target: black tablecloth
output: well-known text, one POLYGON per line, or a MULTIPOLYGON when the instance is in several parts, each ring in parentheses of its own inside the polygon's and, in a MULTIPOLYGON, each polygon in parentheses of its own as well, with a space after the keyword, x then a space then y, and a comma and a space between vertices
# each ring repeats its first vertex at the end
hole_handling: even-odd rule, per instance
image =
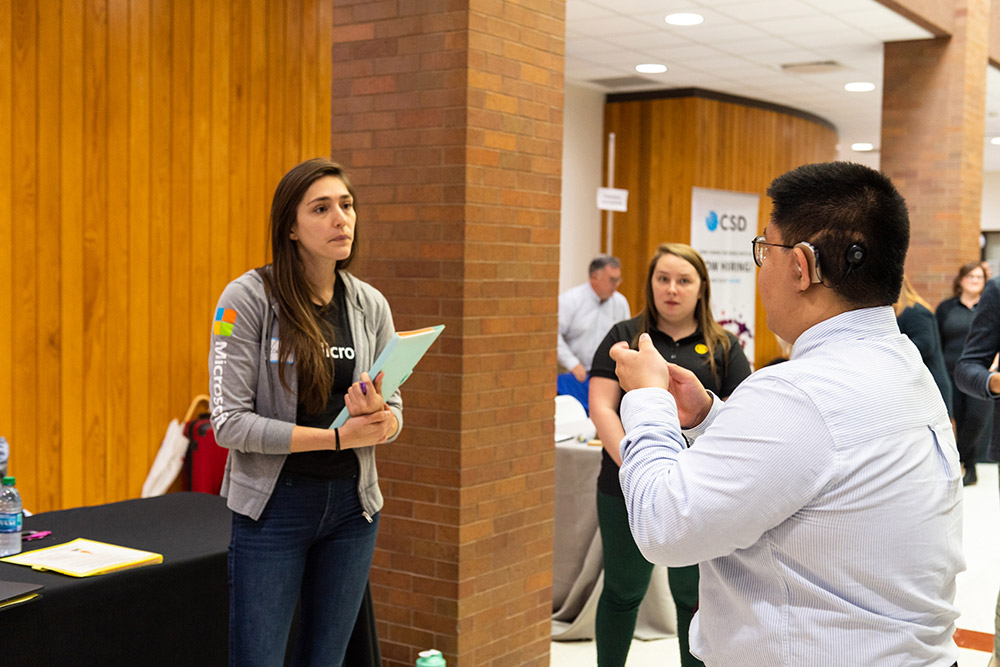
MULTIPOLYGON (((38 599, 0 610, 0 667, 66 666, 137 667, 171 666, 198 667, 224 667, 228 661, 228 601, 227 556, 232 516, 223 497, 188 492, 40 514, 24 519, 24 530, 49 530, 52 534, 44 539, 24 543, 25 551, 56 545, 80 537, 163 554, 163 563, 87 578, 76 578, 54 573, 35 571, 25 566, 0 563, 0 580, 43 584, 38 599)), ((379 667, 380 655, 370 588, 365 596, 343 665, 351 667, 379 667)))
POLYGON ((39 514, 25 519, 24 530, 50 530, 52 535, 42 540, 23 543, 26 550, 47 547, 81 537, 163 554, 163 563, 89 578, 75 578, 48 572, 37 572, 25 566, 0 563, 0 579, 42 584, 41 596, 33 601, 0 610, 0 662, 1 666, 62 665, 142 666, 167 665, 215 666, 227 664, 228 609, 227 556, 231 518, 223 497, 197 493, 175 493, 157 497, 39 514))

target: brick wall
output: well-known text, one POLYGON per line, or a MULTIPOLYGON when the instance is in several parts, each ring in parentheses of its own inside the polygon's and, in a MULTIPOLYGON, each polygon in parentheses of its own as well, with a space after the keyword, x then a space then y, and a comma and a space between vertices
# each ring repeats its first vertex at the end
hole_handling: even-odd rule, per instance
POLYGON ((563 89, 564 1, 504 2, 500 0, 335 0, 333 67, 333 156, 347 166, 357 186, 361 256, 353 271, 385 292, 400 330, 444 322, 443 336, 404 387, 404 429, 398 441, 378 452, 380 480, 385 499, 372 579, 384 664, 412 665, 420 648, 441 648, 450 667, 548 665, 551 598, 554 403, 563 89))
POLYGON ((911 218, 911 243, 906 270, 915 287, 933 306, 950 294, 951 281, 962 263, 978 259, 982 180, 987 49, 989 33, 989 0, 955 0, 954 35, 946 38, 885 44, 881 153, 881 169, 891 177, 907 201, 911 218))

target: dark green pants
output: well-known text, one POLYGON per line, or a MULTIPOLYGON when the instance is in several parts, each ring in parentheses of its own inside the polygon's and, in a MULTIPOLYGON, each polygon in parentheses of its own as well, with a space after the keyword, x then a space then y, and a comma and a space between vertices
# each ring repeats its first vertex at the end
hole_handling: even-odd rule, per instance
MULTIPOLYGON (((598 667, 624 667, 633 636, 639 607, 649 586, 653 567, 642 555, 635 543, 629 530, 626 506, 622 499, 599 491, 597 495, 598 516, 604 555, 604 587, 598 604, 596 618, 596 638, 598 667)), ((703 667, 703 663, 690 655, 688 637, 689 627, 697 603, 698 589, 698 565, 668 569, 670 587, 676 608, 682 667, 703 667)))

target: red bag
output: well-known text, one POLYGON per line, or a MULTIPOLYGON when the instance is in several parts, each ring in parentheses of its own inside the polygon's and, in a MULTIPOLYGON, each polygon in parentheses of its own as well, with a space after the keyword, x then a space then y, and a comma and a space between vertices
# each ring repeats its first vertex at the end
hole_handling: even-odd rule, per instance
POLYGON ((187 490, 219 495, 223 478, 228 451, 217 444, 214 435, 208 413, 204 413, 194 420, 187 422, 184 433, 189 439, 188 451, 185 460, 187 490))

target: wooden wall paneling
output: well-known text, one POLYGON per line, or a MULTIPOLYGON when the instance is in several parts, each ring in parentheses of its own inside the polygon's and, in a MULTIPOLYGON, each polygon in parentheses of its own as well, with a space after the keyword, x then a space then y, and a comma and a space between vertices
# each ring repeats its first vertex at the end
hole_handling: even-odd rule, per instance
POLYGON ((210 206, 210 238, 207 246, 208 254, 207 288, 199 305, 194 311, 196 323, 192 330, 196 332, 191 351, 193 372, 191 389, 192 395, 205 391, 209 384, 207 361, 209 349, 209 321, 218 296, 231 277, 229 269, 230 237, 230 186, 229 179, 231 110, 230 105, 231 63, 231 18, 229 1, 213 3, 211 38, 210 84, 211 116, 209 145, 211 149, 210 206))
POLYGON ((648 263, 657 245, 671 238, 672 217, 670 209, 673 198, 672 190, 674 179, 671 174, 678 166, 679 161, 671 159, 662 151, 653 150, 659 140, 677 146, 674 128, 676 119, 662 112, 662 104, 649 104, 640 106, 642 124, 650 139, 639 141, 638 148, 639 162, 643 166, 639 174, 638 188, 643 194, 639 199, 640 220, 648 220, 647 225, 637 221, 636 229, 630 230, 636 238, 635 277, 633 289, 638 296, 632 304, 634 313, 638 314, 645 307, 646 278, 648 263))
POLYGON ((655 134, 659 119, 655 109, 650 105, 640 105, 638 111, 638 122, 636 128, 640 134, 633 150, 637 169, 631 171, 636 193, 641 193, 636 202, 635 211, 637 218, 629 221, 627 228, 621 231, 634 240, 633 271, 635 278, 631 281, 635 298, 629 302, 636 314, 645 306, 645 274, 652 248, 658 242, 658 238, 662 233, 663 215, 662 204, 670 196, 662 187, 662 168, 659 151, 653 150, 653 142, 647 138, 655 134))
POLYGON ((660 196, 650 210, 652 232, 645 245, 644 280, 648 263, 660 243, 690 243, 690 185, 694 178, 695 157, 700 148, 700 140, 695 109, 691 99, 675 99, 671 100, 657 100, 655 104, 650 104, 652 119, 659 131, 651 133, 650 152, 656 158, 655 181, 651 184, 650 197, 660 196), (665 150, 653 150, 653 146, 662 146, 665 150))
POLYGON ((315 89, 318 97, 316 108, 317 121, 314 127, 315 134, 312 140, 318 155, 329 155, 332 151, 332 96, 330 87, 333 77, 333 3, 324 1, 317 4, 316 19, 318 34, 317 51, 313 57, 317 64, 315 89))
POLYGON ((247 199, 255 204, 249 207, 244 226, 247 236, 245 264, 249 269, 265 264, 265 251, 268 241, 267 222, 274 185, 269 179, 268 158, 269 133, 268 118, 271 105, 268 98, 269 34, 275 27, 268 24, 267 3, 263 0, 252 0, 250 7, 250 79, 247 99, 249 112, 248 159, 249 165, 247 199))
POLYGON ((682 243, 690 243, 691 205, 691 187, 696 186, 708 187, 707 183, 699 182, 698 173, 698 164, 705 154, 707 144, 713 140, 705 125, 705 121, 700 111, 699 100, 694 98, 677 100, 672 112, 682 114, 683 118, 681 126, 675 130, 680 133, 677 138, 684 146, 674 186, 675 197, 672 214, 677 221, 678 237, 682 243))
MULTIPOLYGON (((634 209, 636 217, 630 220, 627 228, 622 230, 624 237, 633 239, 635 246, 631 257, 630 304, 634 313, 638 314, 645 308, 646 278, 648 264, 654 249, 661 242, 669 238, 669 208, 672 198, 670 177, 664 171, 676 167, 676 161, 664 159, 662 151, 654 150, 655 142, 652 137, 672 134, 671 119, 661 114, 658 105, 639 104, 635 111, 637 120, 635 129, 639 133, 630 136, 629 153, 635 155, 636 168, 630 171, 630 201, 633 190, 637 194, 634 209)), ((631 161, 626 154, 623 159, 631 161)))
POLYGON ((0 128, 0 258, 0 432, 13 442, 12 472, 18 475, 28 508, 43 511, 137 497, 170 417, 179 417, 193 396, 206 390, 208 327, 217 294, 234 275, 266 261, 267 217, 274 184, 287 168, 307 156, 330 152, 331 5, 315 0, 197 3, 193 0, 0 0, 0 128))
POLYGON ((37 506, 38 475, 37 470, 38 417, 37 316, 37 212, 38 193, 37 172, 37 11, 34 5, 15 3, 12 40, 15 74, 13 78, 13 107, 16 111, 11 127, 13 134, 13 189, 12 208, 14 253, 12 263, 16 287, 13 292, 14 321, 13 326, 13 395, 14 427, 10 435, 14 451, 11 456, 9 471, 18 477, 29 509, 37 506))
POLYGON ((171 404, 172 346, 176 337, 175 317, 177 313, 171 302, 171 251, 174 234, 174 198, 172 165, 175 148, 173 130, 175 126, 173 87, 174 0, 151 0, 151 15, 150 123, 149 132, 150 149, 149 202, 149 269, 147 283, 149 306, 146 332, 149 342, 146 366, 149 379, 148 399, 149 411, 145 429, 135 433, 137 437, 146 436, 147 460, 152 461, 171 418, 181 419, 186 406, 171 404))
POLYGON ((107 105, 107 3, 103 0, 85 3, 84 82, 84 128, 83 163, 85 196, 83 210, 84 242, 84 325, 82 333, 85 342, 84 359, 84 471, 83 492, 85 504, 99 504, 104 502, 107 482, 106 460, 107 454, 107 385, 108 365, 106 339, 107 315, 107 234, 106 217, 108 208, 107 181, 108 168, 107 105))
MULTIPOLYGON (((192 397, 190 393, 192 368, 188 352, 190 346, 194 304, 192 297, 192 275, 196 268, 192 263, 193 245, 196 241, 192 228, 197 211, 192 205, 193 152, 193 52, 197 43, 193 41, 193 0, 174 0, 174 13, 172 80, 171 222, 169 315, 170 331, 169 357, 170 361, 169 375, 170 389, 169 402, 179 417, 192 397)), ((197 224, 202 227, 207 224, 205 216, 197 215, 197 224)), ((208 331, 210 323, 206 322, 203 331, 208 331)))
POLYGON ((136 440, 121 437, 128 423, 129 407, 128 378, 129 326, 129 265, 137 259, 129 255, 129 240, 132 233, 128 205, 130 171, 129 166, 129 92, 132 77, 129 48, 129 15, 128 0, 108 0, 107 55, 107 189, 108 195, 106 213, 106 275, 107 323, 106 327, 107 375, 105 446, 107 483, 105 499, 126 497, 128 489, 128 469, 133 447, 141 444, 136 440))
POLYGON ((299 84, 301 104, 298 122, 302 144, 299 153, 299 160, 314 157, 315 147, 313 143, 316 134, 318 93, 322 88, 317 80, 318 42, 319 26, 316 21, 317 0, 301 0, 300 35, 298 43, 300 70, 299 84))
POLYGON ((13 193, 12 174, 12 136, 13 97, 12 84, 14 67, 12 48, 13 15, 12 0, 0 0, 0 128, 8 128, 0 133, 0 436, 13 439, 13 305, 12 301, 14 288, 13 269, 12 198, 13 193))
POLYGON ((301 121, 302 99, 307 94, 302 81, 302 54, 300 48, 303 30, 302 11, 302 0, 285 0, 286 11, 284 16, 285 54, 283 79, 284 85, 284 118, 285 128, 291 130, 286 135, 282 132, 284 149, 283 153, 284 161, 283 173, 302 160, 303 141, 301 130, 298 125, 301 121))
POLYGON ((265 182, 270 184, 271 193, 283 173, 293 165, 287 163, 284 151, 286 142, 281 131, 286 121, 285 108, 287 100, 285 85, 286 54, 285 47, 285 2, 268 2, 267 7, 267 36, 268 40, 267 57, 267 68, 268 84, 266 97, 267 111, 267 130, 266 134, 267 156, 264 164, 266 176, 265 182))
POLYGON ((48 510, 82 505, 84 480, 83 435, 85 431, 84 398, 84 263, 82 212, 84 205, 83 149, 84 141, 84 75, 83 71, 85 30, 83 0, 63 0, 60 15, 61 35, 59 91, 60 110, 60 215, 58 220, 60 229, 60 338, 61 358, 59 379, 61 387, 60 480, 58 487, 59 502, 52 506, 39 508, 48 510))
MULTIPOLYGON (((648 263, 656 246, 670 237, 669 231, 671 216, 669 210, 672 200, 672 178, 665 172, 677 168, 678 164, 656 148, 656 141, 664 140, 676 146, 674 127, 676 119, 662 113, 662 105, 640 103, 635 111, 637 118, 636 129, 638 133, 630 138, 629 153, 634 154, 637 168, 632 174, 630 192, 636 192, 635 211, 638 217, 623 231, 635 244, 632 260, 634 278, 630 281, 635 299, 629 298, 636 314, 645 308, 646 278, 648 263)), ((629 160, 628 155, 623 155, 623 159, 629 160)))
POLYGON ((250 6, 243 2, 232 3, 230 65, 231 79, 227 98, 230 116, 228 168, 228 192, 229 238, 228 261, 223 282, 212 296, 215 300, 226 282, 248 269, 248 226, 252 224, 248 217, 252 200, 255 204, 259 195, 252 196, 248 188, 248 172, 259 167, 250 163, 248 130, 250 78, 250 6))
MULTIPOLYGON (((642 166, 637 157, 637 148, 641 138, 640 105, 636 103, 607 105, 603 140, 605 151, 601 185, 606 185, 607 163, 607 143, 609 133, 615 133, 616 154, 614 168, 614 187, 628 189, 630 193, 628 211, 613 213, 612 253, 621 260, 623 281, 620 289, 627 298, 633 312, 638 312, 642 307, 640 265, 644 262, 641 258, 642 253, 631 239, 642 230, 640 210, 643 205, 637 191, 637 187, 642 166)), ((607 215, 601 212, 601 252, 607 252, 607 215)))
POLYGON ((157 450, 158 438, 149 432, 148 425, 154 421, 150 412, 150 335, 153 328, 150 324, 151 303, 150 290, 151 258, 150 240, 151 160, 151 131, 150 127, 152 70, 152 3, 148 0, 130 0, 128 46, 130 71, 128 109, 128 221, 129 233, 128 256, 128 320, 120 325, 127 333, 128 412, 120 422, 127 425, 129 454, 124 497, 128 497, 141 488, 157 450))
POLYGON ((183 392, 186 396, 182 403, 188 401, 207 387, 207 343, 210 322, 203 313, 211 313, 214 303, 211 293, 211 255, 216 250, 212 244, 213 234, 218 221, 214 220, 212 166, 214 149, 213 87, 212 74, 214 70, 213 21, 212 6, 194 2, 192 37, 192 115, 191 228, 189 252, 191 256, 189 317, 191 321, 187 331, 187 344, 182 353, 182 361, 189 370, 188 383, 183 392), (205 347, 205 356, 198 355, 196 351, 205 347))
MULTIPOLYGON (((38 380, 37 409, 37 473, 39 482, 35 487, 34 500, 36 507, 52 507, 58 503, 60 466, 61 421, 60 354, 60 227, 58 223, 62 199, 62 191, 59 179, 59 148, 60 104, 58 96, 44 93, 52 83, 59 80, 59 57, 38 57, 38 108, 37 162, 38 166, 37 237, 38 244, 34 270, 38 273, 37 364, 38 380)), ((53 11, 38 11, 38 48, 40 54, 58 54, 60 50, 59 7, 55 6, 53 11)))

